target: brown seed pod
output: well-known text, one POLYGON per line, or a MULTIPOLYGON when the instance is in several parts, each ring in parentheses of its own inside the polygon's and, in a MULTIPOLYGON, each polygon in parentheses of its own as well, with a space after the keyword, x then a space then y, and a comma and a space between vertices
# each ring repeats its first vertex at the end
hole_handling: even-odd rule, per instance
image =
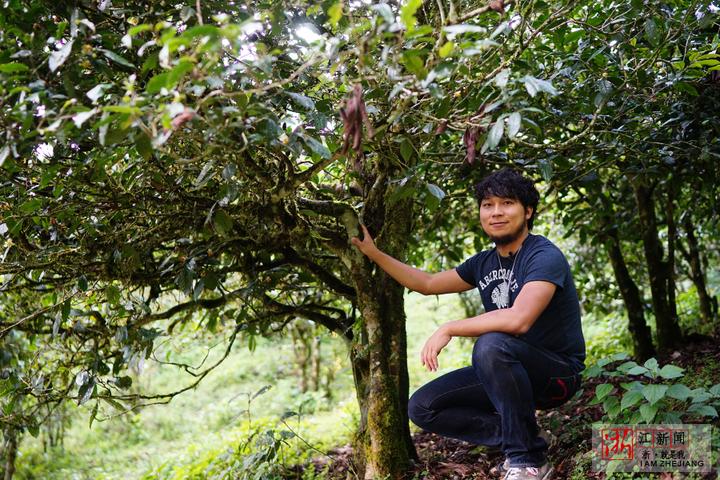
POLYGON ((362 167, 362 158, 363 122, 367 130, 368 138, 372 138, 374 131, 366 110, 365 104, 363 98, 362 87, 357 83, 353 89, 351 96, 347 99, 345 107, 340 109, 340 115, 344 125, 343 138, 343 145, 341 149, 342 154, 346 155, 351 147, 356 153, 354 165, 355 171, 360 171, 362 167))
POLYGON ((441 120, 438 124, 436 128, 435 133, 437 135, 439 135, 445 132, 447 128, 447 120, 441 120))
POLYGON ((195 116, 195 112, 187 108, 183 112, 177 115, 171 122, 173 129, 177 129, 185 123, 190 120, 195 116))
POLYGON ((505 4, 504 4, 503 0, 490 0, 488 3, 488 7, 492 10, 493 10, 499 13, 504 13, 505 4))
POLYGON ((471 165, 473 165, 476 157, 476 146, 478 137, 480 132, 480 127, 468 127, 465 132, 463 136, 463 142, 466 149, 466 155, 465 160, 471 165))

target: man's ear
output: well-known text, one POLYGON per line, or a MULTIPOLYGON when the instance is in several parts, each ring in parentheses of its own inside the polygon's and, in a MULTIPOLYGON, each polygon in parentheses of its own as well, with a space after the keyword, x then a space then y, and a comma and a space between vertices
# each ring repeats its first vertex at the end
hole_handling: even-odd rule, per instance
POLYGON ((532 217, 534 210, 532 207, 526 207, 525 210, 525 219, 528 220, 532 217))

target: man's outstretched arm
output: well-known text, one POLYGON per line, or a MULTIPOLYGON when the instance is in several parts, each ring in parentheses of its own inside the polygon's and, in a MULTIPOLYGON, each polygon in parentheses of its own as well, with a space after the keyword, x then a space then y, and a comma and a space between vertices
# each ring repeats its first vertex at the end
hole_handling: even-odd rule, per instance
POLYGON ((364 235, 362 240, 354 236, 351 241, 357 248, 399 283, 409 289, 425 295, 462 292, 474 287, 464 281, 454 269, 434 274, 423 271, 406 264, 379 250, 376 246, 365 226, 361 225, 364 235))
POLYGON ((426 342, 421 352, 421 362, 429 371, 436 371, 438 367, 438 355, 454 336, 469 337, 475 337, 490 332, 501 332, 513 335, 520 335, 526 333, 549 304, 556 290, 556 286, 552 283, 544 281, 531 281, 524 285, 518 295, 512 307, 490 311, 474 317, 448 322, 439 327, 426 342))

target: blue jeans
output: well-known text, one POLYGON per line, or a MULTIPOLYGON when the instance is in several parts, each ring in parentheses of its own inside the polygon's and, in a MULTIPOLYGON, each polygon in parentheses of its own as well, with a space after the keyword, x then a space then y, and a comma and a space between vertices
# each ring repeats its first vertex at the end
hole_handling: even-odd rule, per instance
POLYGON ((472 366, 459 369, 441 376, 418 389, 409 400, 409 416, 414 423, 425 430, 477 444, 500 448, 513 467, 540 466, 545 462, 548 445, 539 435, 534 410, 557 407, 568 400, 580 386, 579 366, 563 356, 532 345, 517 337, 504 333, 490 332, 479 337, 473 349, 472 366))

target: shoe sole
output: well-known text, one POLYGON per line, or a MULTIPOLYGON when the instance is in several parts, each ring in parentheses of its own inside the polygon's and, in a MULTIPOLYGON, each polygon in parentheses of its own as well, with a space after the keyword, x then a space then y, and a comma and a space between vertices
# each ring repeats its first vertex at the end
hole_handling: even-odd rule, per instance
MULTIPOLYGON (((553 467, 551 467, 546 474, 542 477, 537 480, 552 480, 552 477, 555 472, 553 467)), ((507 474, 507 470, 503 470, 497 478, 503 478, 507 474)))

